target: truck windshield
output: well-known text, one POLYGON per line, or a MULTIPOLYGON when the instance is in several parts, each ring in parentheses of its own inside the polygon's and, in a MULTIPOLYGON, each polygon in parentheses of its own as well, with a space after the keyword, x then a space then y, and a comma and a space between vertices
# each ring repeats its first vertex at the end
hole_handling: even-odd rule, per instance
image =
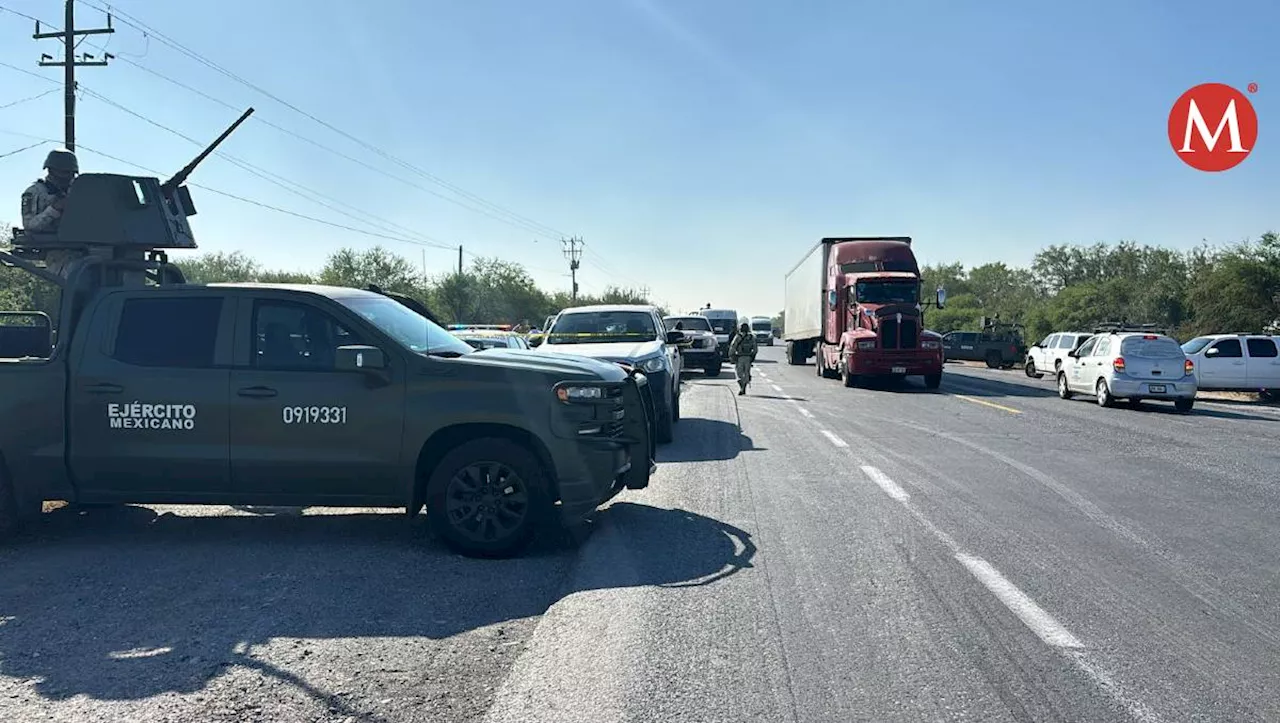
POLYGON ((712 331, 710 323, 705 317, 695 316, 684 316, 682 317, 668 317, 664 318, 664 322, 667 328, 671 330, 675 329, 677 323, 681 324, 682 330, 693 331, 712 331))
POLYGON ((1181 345, 1181 349, 1185 354, 1192 355, 1197 353, 1210 343, 1214 339, 1211 337, 1197 337, 1181 345))
POLYGON ((604 343, 647 340, 655 339, 657 335, 653 315, 642 311, 609 311, 585 312, 575 313, 562 313, 549 331, 545 344, 560 344, 604 343))
POLYGON ((752 329, 756 331, 771 331, 772 327, 771 321, 765 320, 752 321, 752 329))
POLYGON ((339 303, 361 316, 379 329, 411 350, 418 353, 447 356, 458 356, 475 352, 473 347, 449 332, 394 299, 378 296, 336 297, 339 303))
POLYGON ((918 303, 919 282, 912 280, 901 281, 860 281, 855 283, 855 300, 861 303, 886 304, 897 303, 918 303))

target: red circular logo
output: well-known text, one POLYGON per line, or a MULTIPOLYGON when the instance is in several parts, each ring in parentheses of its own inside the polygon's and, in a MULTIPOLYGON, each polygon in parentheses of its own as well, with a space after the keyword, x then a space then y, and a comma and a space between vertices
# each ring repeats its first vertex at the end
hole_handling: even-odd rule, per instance
POLYGON ((1170 143, 1178 157, 1193 168, 1207 172, 1220 172, 1233 168, 1244 160, 1252 151, 1258 135, 1258 121, 1255 109, 1245 95, 1233 87, 1218 83, 1206 83, 1193 87, 1182 94, 1174 104, 1168 119, 1168 133, 1170 143))

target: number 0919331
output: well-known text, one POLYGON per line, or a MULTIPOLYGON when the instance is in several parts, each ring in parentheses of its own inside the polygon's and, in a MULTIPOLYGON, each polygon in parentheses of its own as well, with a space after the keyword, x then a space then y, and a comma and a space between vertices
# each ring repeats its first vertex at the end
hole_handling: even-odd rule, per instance
POLYGON ((282 420, 284 424, 345 424, 347 420, 347 408, 343 406, 284 406, 282 410, 282 420))

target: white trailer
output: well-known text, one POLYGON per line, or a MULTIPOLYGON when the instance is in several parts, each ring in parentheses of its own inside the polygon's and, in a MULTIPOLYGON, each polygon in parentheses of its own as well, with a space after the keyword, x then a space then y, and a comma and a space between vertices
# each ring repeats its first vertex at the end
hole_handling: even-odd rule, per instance
POLYGON ((824 308, 823 301, 825 295, 827 256, 832 245, 819 241, 784 278, 784 314, 782 339, 787 342, 789 348, 797 342, 805 349, 805 358, 812 354, 812 348, 823 334, 824 308))

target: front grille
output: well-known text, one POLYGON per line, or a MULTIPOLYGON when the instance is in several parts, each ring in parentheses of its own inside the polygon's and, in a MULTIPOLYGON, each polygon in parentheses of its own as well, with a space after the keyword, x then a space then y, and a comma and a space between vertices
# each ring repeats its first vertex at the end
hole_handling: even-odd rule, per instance
POLYGON ((895 320, 884 320, 880 322, 881 340, 881 348, 886 349, 897 349, 899 342, 899 323, 895 320))
POLYGON ((918 331, 917 320, 913 318, 904 318, 900 321, 896 318, 889 318, 880 320, 880 344, 882 349, 915 349, 918 345, 918 331))

